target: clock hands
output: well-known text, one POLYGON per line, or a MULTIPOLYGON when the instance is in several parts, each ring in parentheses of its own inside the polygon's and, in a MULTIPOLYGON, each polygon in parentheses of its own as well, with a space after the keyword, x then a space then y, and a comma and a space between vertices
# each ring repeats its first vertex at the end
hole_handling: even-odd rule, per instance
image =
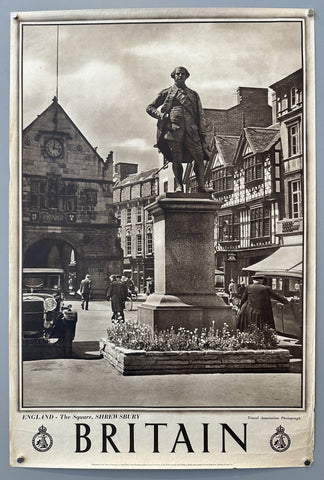
POLYGON ((55 157, 56 158, 60 156, 62 154, 63 150, 63 146, 60 140, 54 139, 52 138, 47 141, 45 145, 45 150, 47 154, 51 157, 55 157))

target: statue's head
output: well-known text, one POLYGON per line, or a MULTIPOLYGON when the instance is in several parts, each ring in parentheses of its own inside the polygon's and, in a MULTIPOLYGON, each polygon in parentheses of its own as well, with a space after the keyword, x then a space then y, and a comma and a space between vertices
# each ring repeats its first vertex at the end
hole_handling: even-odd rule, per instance
POLYGON ((176 76, 180 75, 179 74, 184 76, 186 80, 190 75, 189 71, 184 67, 180 66, 178 67, 177 67, 172 71, 171 76, 174 79, 176 79, 176 76))

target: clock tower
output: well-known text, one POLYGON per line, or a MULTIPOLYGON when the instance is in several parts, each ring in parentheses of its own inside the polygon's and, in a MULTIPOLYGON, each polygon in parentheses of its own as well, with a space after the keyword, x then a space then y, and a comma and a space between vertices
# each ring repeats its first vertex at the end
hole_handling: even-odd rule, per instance
POLYGON ((52 104, 24 129, 22 137, 22 237, 23 267, 52 267, 63 268, 65 272, 65 294, 73 296, 78 289, 81 280, 88 272, 91 276, 94 296, 98 298, 105 296, 109 275, 122 271, 123 254, 117 237, 118 223, 113 212, 113 163, 111 155, 105 160, 97 152, 54 97, 52 104))

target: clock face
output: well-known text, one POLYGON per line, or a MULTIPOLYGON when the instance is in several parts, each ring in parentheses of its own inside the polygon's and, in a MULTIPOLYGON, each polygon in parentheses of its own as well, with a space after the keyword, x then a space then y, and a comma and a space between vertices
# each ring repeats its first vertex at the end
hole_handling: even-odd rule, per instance
POLYGON ((63 144, 61 140, 55 138, 51 138, 46 141, 45 146, 45 151, 47 155, 53 158, 57 158, 61 156, 63 152, 63 144))

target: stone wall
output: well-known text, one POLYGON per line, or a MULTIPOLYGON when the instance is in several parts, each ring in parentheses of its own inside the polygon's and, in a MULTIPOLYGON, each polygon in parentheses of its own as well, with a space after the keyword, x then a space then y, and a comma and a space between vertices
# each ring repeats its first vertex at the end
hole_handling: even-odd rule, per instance
POLYGON ((289 368, 289 351, 285 349, 267 350, 212 351, 211 350, 205 351, 147 352, 140 350, 131 350, 120 347, 117 347, 106 339, 100 339, 100 351, 106 360, 124 375, 146 375, 206 373, 274 372, 288 372, 289 368))

